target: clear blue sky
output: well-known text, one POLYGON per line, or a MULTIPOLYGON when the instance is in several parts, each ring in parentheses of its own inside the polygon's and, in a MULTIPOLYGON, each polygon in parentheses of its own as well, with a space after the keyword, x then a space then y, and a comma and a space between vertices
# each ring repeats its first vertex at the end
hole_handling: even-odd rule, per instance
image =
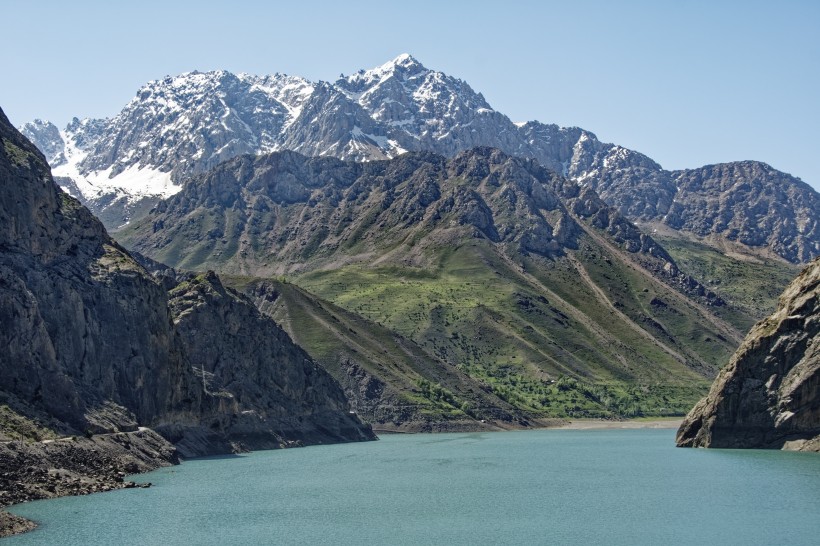
POLYGON ((253 1, 66 1, 0 0, 4 46, 0 61, 0 105, 16 125, 39 116, 64 126, 71 117, 106 117, 115 115, 146 81, 186 71, 222 68, 259 74, 278 72, 325 80, 380 64, 406 51, 425 65, 465 80, 495 108, 517 121, 531 120, 584 127, 604 139, 645 153, 669 170, 743 159, 759 159, 820 188, 820 2, 814 0, 726 1, 651 0, 643 1, 444 1, 291 2, 253 1))

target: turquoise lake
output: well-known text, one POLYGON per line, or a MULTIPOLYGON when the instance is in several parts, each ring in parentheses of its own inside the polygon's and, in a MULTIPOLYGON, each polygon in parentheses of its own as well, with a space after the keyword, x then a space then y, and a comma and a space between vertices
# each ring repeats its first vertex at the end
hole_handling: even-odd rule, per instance
POLYGON ((13 507, 12 512, 40 522, 39 530, 6 540, 9 545, 182 544, 618 544, 630 545, 703 544, 820 544, 820 455, 756 450, 698 450, 674 448, 674 430, 627 430, 548 430, 492 433, 385 436, 375 442, 259 452, 235 457, 197 459, 135 478, 155 484, 150 488, 36 502, 13 507))

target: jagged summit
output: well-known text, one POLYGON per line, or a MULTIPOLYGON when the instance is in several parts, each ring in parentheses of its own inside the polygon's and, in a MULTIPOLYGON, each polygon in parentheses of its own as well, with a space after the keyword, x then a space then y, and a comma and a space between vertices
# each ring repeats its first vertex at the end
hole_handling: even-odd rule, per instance
POLYGON ((599 141, 593 133, 577 127, 564 128, 539 122, 515 123, 494 108, 464 81, 427 67, 406 52, 386 63, 331 82, 312 82, 298 76, 233 74, 227 71, 191 72, 155 80, 143 86, 119 114, 110 119, 73 122, 61 133, 43 123, 24 126, 23 131, 46 153, 62 185, 89 206, 112 229, 146 213, 161 198, 178 192, 184 180, 237 155, 265 153, 288 149, 308 155, 363 161, 393 158, 407 151, 431 151, 448 157, 477 146, 495 147, 509 154, 535 159, 543 165, 594 189, 608 203, 633 220, 706 237, 713 236, 747 245, 793 262, 805 262, 820 253, 820 235, 815 225, 820 212, 819 194, 795 178, 768 168, 735 168, 738 183, 723 191, 717 183, 700 184, 703 191, 692 189, 704 169, 670 172, 639 152, 599 141), (776 204, 765 196, 772 194, 782 197, 776 204), (743 205, 754 201, 756 209, 743 205))
POLYGON ((63 154, 65 146, 65 142, 59 130, 52 122, 36 119, 31 122, 25 123, 19 130, 31 140, 35 141, 40 149, 43 153, 50 165, 55 166, 65 162, 63 154))
POLYGON ((362 81, 370 83, 376 80, 382 80, 393 75, 406 78, 410 74, 422 72, 427 70, 420 62, 411 55, 407 53, 403 53, 395 58, 377 67, 368 70, 364 69, 359 70, 356 74, 341 79, 352 83, 362 81))
POLYGON ((421 64, 411 54, 407 53, 402 53, 395 58, 391 62, 395 65, 400 65, 407 66, 416 64, 417 66, 421 64))

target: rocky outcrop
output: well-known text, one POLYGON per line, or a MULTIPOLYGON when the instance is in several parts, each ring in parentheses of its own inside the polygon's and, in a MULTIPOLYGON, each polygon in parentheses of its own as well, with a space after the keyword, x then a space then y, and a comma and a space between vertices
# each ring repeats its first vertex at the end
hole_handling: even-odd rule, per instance
MULTIPOLYGON (((139 484, 125 479, 125 475, 149 471, 178 462, 177 449, 158 434, 148 429, 138 431, 67 437, 57 440, 0 442, 0 507, 28 501, 71 495, 82 495, 125 488, 148 487, 150 483, 139 484)), ((34 523, 0 510, 0 537, 24 532, 35 528, 34 523)))
POLYGON ((195 419, 186 418, 191 406, 183 400, 174 401, 182 406, 182 412, 174 410, 156 429, 176 443, 183 456, 200 453, 204 446, 221 445, 223 450, 232 451, 246 446, 254 449, 372 439, 372 435, 349 410, 349 404, 338 384, 321 368, 272 320, 262 315, 251 302, 236 292, 224 286, 212 271, 201 275, 190 274, 170 292, 170 309, 182 351, 186 355, 196 382, 196 393, 182 393, 187 398, 204 392, 195 406, 198 414, 195 419))
MULTIPOLYGON (((156 428, 186 456, 315 443, 374 439, 373 433, 350 414, 341 388, 269 319, 262 316, 250 302, 224 289, 214 274, 179 282, 154 278, 108 235, 100 222, 89 211, 55 185, 43 155, 14 128, 0 111, 0 320, 0 377, 0 400, 15 419, 0 421, 0 437, 10 423, 35 420, 57 435, 114 435, 135 432, 140 427, 156 428)), ((90 456, 90 468, 106 458, 90 456)), ((155 449, 157 464, 169 459, 155 449)))
POLYGON ((69 437, 42 442, 5 442, 0 445, 0 466, 3 470, 0 480, 0 506, 41 499, 70 495, 78 495, 138 486, 133 482, 125 480, 125 475, 144 472, 178 462, 177 452, 172 444, 154 431, 145 429, 140 431, 69 437))
POLYGON ((685 447, 766 448, 820 451, 820 258, 808 266, 784 292, 775 313, 754 327, 726 367, 720 373, 707 396, 697 404, 687 416, 678 432, 677 445, 685 447))

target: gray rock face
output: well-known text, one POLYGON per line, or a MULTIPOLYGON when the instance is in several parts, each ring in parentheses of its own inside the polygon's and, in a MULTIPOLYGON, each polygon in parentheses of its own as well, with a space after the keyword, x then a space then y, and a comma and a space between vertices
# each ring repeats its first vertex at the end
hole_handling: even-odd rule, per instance
POLYGON ((41 153, 9 125, 4 115, 0 114, 0 323, 2 398, 23 413, 38 412, 61 423, 64 430, 116 433, 139 425, 159 428, 189 455, 230 451, 240 443, 249 448, 304 443, 368 439, 373 435, 348 413, 339 385, 309 361, 269 319, 262 317, 248 301, 222 290, 217 278, 208 276, 201 285, 184 284, 174 289, 170 305, 167 290, 114 242, 90 212, 56 186, 41 153), (202 379, 213 373, 215 388, 202 379))
POLYGON ((397 155, 388 141, 388 132, 384 126, 371 118, 362 107, 330 84, 322 82, 316 84, 310 98, 306 100, 300 114, 281 135, 281 139, 274 149, 297 151, 310 156, 326 156, 352 159, 361 161, 383 159, 397 155))
POLYGON ((766 247, 793 263, 806 262, 820 254, 820 200, 817 193, 808 185, 763 163, 746 161, 734 163, 715 165, 672 173, 679 190, 663 219, 664 223, 674 228, 703 236, 717 234, 752 247, 766 247))
POLYGON ((112 167, 114 176, 131 166, 150 166, 163 172, 170 172, 175 180, 211 168, 220 162, 238 155, 272 150, 286 122, 292 121, 292 111, 301 107, 301 91, 310 92, 311 85, 302 79, 283 76, 256 77, 218 71, 207 73, 194 72, 150 82, 142 88, 120 114, 105 124, 105 138, 98 140, 79 165, 81 172, 99 171, 112 167))
POLYGON ((159 199, 175 193, 185 178, 238 155, 291 149, 306 155, 365 161, 392 158, 406 151, 429 151, 449 157, 479 145, 496 148, 512 155, 536 159, 541 164, 596 190, 602 199, 632 221, 664 223, 674 229, 705 236, 713 234, 754 247, 765 248, 792 262, 806 262, 820 252, 820 237, 815 226, 820 205, 817 193, 799 180, 759 163, 743 162, 679 172, 667 171, 645 155, 613 144, 602 143, 592 133, 576 127, 563 128, 534 121, 519 125, 495 110, 465 82, 425 67, 410 55, 402 55, 384 65, 327 83, 280 75, 262 77, 218 71, 205 73, 194 72, 147 83, 118 115, 108 120, 75 121, 60 136, 42 122, 24 128, 59 169, 54 174, 74 179, 82 200, 112 229, 147 212, 159 199), (58 136, 65 142, 66 153, 60 156, 58 136))
POLYGON ((785 291, 774 314, 756 325, 714 383, 708 395, 693 408, 678 431, 677 444, 684 447, 769 448, 820 451, 820 260, 814 260, 785 291))
POLYGON ((232 445, 274 448, 284 446, 372 439, 371 435, 349 411, 349 404, 338 384, 321 368, 272 320, 260 314, 251 301, 223 286, 213 271, 199 276, 189 275, 170 292, 170 306, 175 328, 197 384, 208 395, 199 402, 200 420, 208 428, 186 422, 185 414, 192 410, 184 399, 177 402, 183 411, 172 424, 159 426, 158 430, 175 441, 183 456, 201 452, 200 443, 204 440, 206 445, 223 443, 229 450, 232 445))

